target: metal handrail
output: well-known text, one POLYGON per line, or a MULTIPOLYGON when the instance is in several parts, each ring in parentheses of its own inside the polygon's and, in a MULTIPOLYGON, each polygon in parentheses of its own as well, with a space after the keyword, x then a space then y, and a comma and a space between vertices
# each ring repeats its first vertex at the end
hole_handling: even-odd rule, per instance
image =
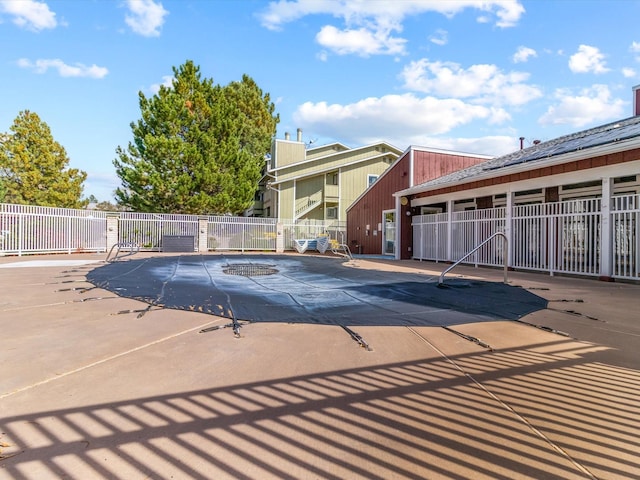
POLYGON ((505 233, 501 232, 496 232, 489 237, 445 270, 441 274, 438 281, 438 286, 441 286, 443 283, 445 274, 447 273, 490 241, 497 236, 501 236, 504 241, 504 251, 503 255, 504 261, 504 283, 507 284, 508 282, 507 274, 508 268, 508 239, 505 233))
POLYGON ((135 242, 121 242, 113 245, 110 250, 104 262, 110 263, 116 261, 116 259, 124 257, 133 255, 140 252, 140 245, 135 242), (119 256, 121 248, 126 248, 130 249, 128 253, 119 256), (115 255, 111 258, 112 251, 117 248, 115 255))

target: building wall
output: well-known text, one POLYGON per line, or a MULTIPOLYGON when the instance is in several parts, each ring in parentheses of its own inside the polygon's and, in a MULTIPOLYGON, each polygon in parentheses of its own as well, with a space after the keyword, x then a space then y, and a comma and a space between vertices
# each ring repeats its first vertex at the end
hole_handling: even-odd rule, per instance
POLYGON ((452 154, 444 152, 437 152, 416 149, 413 151, 414 161, 414 178, 413 185, 417 185, 426 181, 440 177, 450 173, 464 169, 482 162, 486 161, 489 157, 477 157, 469 155, 456 154, 452 154))
POLYGON ((347 211, 347 236, 352 253, 377 254, 382 254, 382 232, 378 230, 378 224, 382 222, 382 211, 395 209, 395 199, 392 194, 409 186, 410 156, 408 152, 391 167, 386 174, 377 180, 347 211), (367 224, 370 228, 367 232, 367 224))
MULTIPOLYGON (((382 211, 396 209, 394 193, 421 183, 488 160, 486 156, 477 157, 455 153, 449 153, 411 147, 403 155, 358 201, 350 207, 347 213, 347 235, 351 248, 361 245, 363 254, 382 254, 382 239, 380 230, 373 236, 374 230, 382 220, 382 211), (371 227, 368 236, 366 232, 367 224, 371 227), (413 182, 409 181, 413 174, 413 182)), ((404 259, 412 256, 411 215, 417 213, 407 205, 401 207, 400 217, 396 219, 396 224, 399 229, 401 245, 400 257, 404 259)))
POLYGON ((352 163, 369 159, 378 158, 381 163, 384 157, 395 159, 397 155, 393 152, 389 152, 385 147, 386 151, 382 151, 383 147, 371 146, 373 147, 336 153, 336 154, 313 160, 308 160, 300 164, 292 165, 277 172, 278 180, 285 180, 310 175, 327 172, 352 163))
POLYGON ((297 142, 286 140, 274 140, 271 151, 271 168, 278 168, 304 161, 305 157, 305 143, 297 142))

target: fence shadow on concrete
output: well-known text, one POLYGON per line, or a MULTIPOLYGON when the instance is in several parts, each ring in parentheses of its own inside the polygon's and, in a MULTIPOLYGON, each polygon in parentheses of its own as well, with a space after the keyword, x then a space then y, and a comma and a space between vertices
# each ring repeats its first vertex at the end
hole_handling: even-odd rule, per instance
POLYGON ((526 478, 638 478, 640 474, 640 397, 640 372, 607 364, 605 348, 564 339, 553 343, 450 357, 464 373, 445 358, 389 364, 179 393, 76 408, 44 411, 1 419, 0 427, 10 448, 0 462, 0 478, 24 479, 39 478, 217 478, 326 478, 330 479, 447 478, 501 479, 526 478))

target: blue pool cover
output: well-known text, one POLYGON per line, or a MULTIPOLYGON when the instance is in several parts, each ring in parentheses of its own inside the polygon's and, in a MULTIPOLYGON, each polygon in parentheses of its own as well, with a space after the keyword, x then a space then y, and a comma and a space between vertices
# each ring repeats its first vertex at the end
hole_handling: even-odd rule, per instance
POLYGON ((195 311, 238 320, 266 322, 309 323, 356 326, 379 325, 447 326, 473 322, 516 319, 547 306, 546 300, 522 288, 506 284, 447 277, 446 288, 437 288, 437 277, 416 273, 405 273, 363 269, 345 265, 341 258, 300 255, 211 255, 161 256, 110 263, 95 269, 87 274, 88 280, 97 287, 159 307, 195 311))

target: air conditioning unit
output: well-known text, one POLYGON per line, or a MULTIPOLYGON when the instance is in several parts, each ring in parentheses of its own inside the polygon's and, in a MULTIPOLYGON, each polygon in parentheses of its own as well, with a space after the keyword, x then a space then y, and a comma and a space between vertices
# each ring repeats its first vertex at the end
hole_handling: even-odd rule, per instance
POLYGON ((329 219, 337 219, 338 217, 338 207, 328 207, 326 210, 326 218, 329 219))

